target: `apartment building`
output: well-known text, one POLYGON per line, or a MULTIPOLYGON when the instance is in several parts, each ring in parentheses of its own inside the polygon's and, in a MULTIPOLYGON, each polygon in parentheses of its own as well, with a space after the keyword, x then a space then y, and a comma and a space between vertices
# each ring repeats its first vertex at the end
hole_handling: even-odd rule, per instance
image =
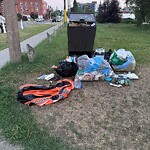
MULTIPOLYGON (((44 16, 47 12, 48 7, 47 3, 43 0, 16 0, 16 7, 17 13, 21 13, 23 15, 30 15, 31 13, 32 12, 33 12, 39 15, 40 16, 44 16)), ((1 12, 4 16, 4 9, 3 2, 1 2, 0 5, 0 14, 1 12)))

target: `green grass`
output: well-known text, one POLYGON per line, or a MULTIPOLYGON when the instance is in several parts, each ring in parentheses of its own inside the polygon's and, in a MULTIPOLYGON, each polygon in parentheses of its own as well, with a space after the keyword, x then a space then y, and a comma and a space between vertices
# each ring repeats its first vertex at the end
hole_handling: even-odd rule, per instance
POLYGON ((26 55, 23 55, 22 59, 23 59, 22 63, 18 65, 9 64, 4 68, 0 71, 0 117, 1 123, 0 121, 0 126, 3 130, 3 135, 7 138, 12 142, 19 142, 25 149, 30 150, 48 150, 50 149, 65 150, 70 148, 56 137, 50 137, 50 135, 45 131, 47 130, 42 130, 36 125, 34 117, 32 115, 31 111, 31 107, 27 107, 18 103, 16 100, 16 94, 18 90, 18 86, 24 83, 25 83, 25 78, 35 78, 37 77, 32 75, 42 74, 44 72, 48 72, 50 67, 53 63, 57 63, 60 59, 63 59, 62 54, 65 56, 65 50, 66 44, 62 44, 62 38, 65 38, 66 34, 65 35, 63 30, 63 34, 60 34, 60 37, 54 37, 52 41, 52 45, 46 44, 46 40, 37 47, 37 57, 34 63, 32 64, 28 63, 26 55), (53 60, 55 59, 57 54, 57 59, 53 60), (7 82, 8 84, 5 83, 7 82))
MULTIPOLYGON (((37 83, 39 82, 35 79, 38 75, 51 72, 51 65, 57 65, 59 61, 64 59, 68 53, 67 52, 67 31, 64 27, 57 35, 57 36, 52 38, 52 43, 48 44, 46 40, 36 47, 36 58, 35 62, 31 63, 27 62, 27 56, 25 55, 22 56, 22 63, 18 64, 8 64, 0 70, 0 127, 4 136, 13 143, 17 143, 22 145, 26 150, 67 150, 71 149, 69 145, 58 139, 60 138, 53 137, 48 134, 46 129, 40 129, 31 113, 33 107, 28 107, 21 104, 16 100, 16 94, 20 85, 27 83, 37 83)), ((142 27, 138 28, 134 25, 114 24, 105 24, 107 25, 97 24, 97 30, 95 44, 94 48, 100 47, 104 47, 106 50, 110 48, 113 49, 123 48, 128 49, 132 51, 136 59, 138 64, 144 63, 145 65, 150 63, 149 55, 150 57, 150 45, 149 41, 150 37, 150 27, 142 27)))
POLYGON ((112 50, 116 49, 123 48, 132 52, 136 59, 138 63, 149 63, 150 61, 149 57, 150 55, 150 41, 149 43, 150 35, 150 26, 135 27, 137 26, 133 24, 106 24, 104 25, 98 25, 97 30, 95 45, 95 49, 97 47, 102 47, 106 49, 104 50, 112 49, 112 50))
MULTIPOLYGON (((50 28, 51 27, 53 26, 48 24, 47 24, 44 24, 40 25, 33 25, 29 27, 22 30, 19 30, 20 41, 22 41, 37 34, 42 32, 50 28)), ((3 49, 8 47, 7 36, 6 34, 0 34, 0 50, 4 50, 3 49)))

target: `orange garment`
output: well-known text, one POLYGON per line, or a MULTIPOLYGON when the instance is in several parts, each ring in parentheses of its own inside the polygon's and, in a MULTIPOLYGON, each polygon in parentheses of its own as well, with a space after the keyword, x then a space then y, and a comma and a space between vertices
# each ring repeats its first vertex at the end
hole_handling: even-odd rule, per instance
POLYGON ((52 104, 62 99, 64 99, 68 97, 68 95, 74 87, 74 82, 70 80, 66 79, 62 80, 59 80, 55 86, 49 87, 44 86, 40 85, 32 84, 26 84, 20 87, 20 89, 18 93, 18 101, 27 105, 34 105, 40 106, 52 104))

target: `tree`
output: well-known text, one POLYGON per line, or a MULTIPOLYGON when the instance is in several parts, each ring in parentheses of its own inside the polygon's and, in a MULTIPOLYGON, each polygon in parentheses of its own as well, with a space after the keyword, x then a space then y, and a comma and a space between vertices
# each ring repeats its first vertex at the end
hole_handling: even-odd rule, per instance
POLYGON ((84 12, 91 12, 92 14, 93 10, 91 9, 86 5, 83 7, 85 7, 84 10, 84 12))
POLYGON ((119 7, 119 3, 118 0, 105 0, 103 4, 100 3, 98 10, 98 12, 97 21, 101 23, 119 23, 121 20, 119 13, 120 9, 119 7))
POLYGON ((104 16, 104 10, 102 5, 100 1, 100 3, 98 9, 97 21, 100 23, 105 22, 104 19, 103 14, 104 16))
POLYGON ((121 22, 121 18, 119 14, 120 10, 119 4, 118 0, 112 0, 110 3, 107 16, 108 16, 108 18, 107 22, 110 22, 117 23, 121 22))
POLYGON ((18 20, 19 21, 23 18, 21 14, 19 13, 17 14, 18 20))
POLYGON ((137 21, 137 26, 141 26, 139 25, 143 24, 141 23, 146 21, 147 23, 150 19, 150 8, 149 10, 150 6, 150 0, 126 0, 126 4, 130 5, 128 6, 130 7, 134 10, 137 21))
POLYGON ((74 0, 73 5, 72 9, 71 7, 71 12, 78 12, 78 5, 76 0, 74 0))
POLYGON ((9 46, 9 50, 10 60, 12 63, 16 63, 21 62, 21 49, 20 45, 19 32, 17 16, 15 2, 15 0, 4 0, 4 8, 6 21, 7 35, 9 46))
POLYGON ((37 19, 38 18, 38 14, 37 14, 33 12, 31 12, 30 17, 33 19, 37 19))

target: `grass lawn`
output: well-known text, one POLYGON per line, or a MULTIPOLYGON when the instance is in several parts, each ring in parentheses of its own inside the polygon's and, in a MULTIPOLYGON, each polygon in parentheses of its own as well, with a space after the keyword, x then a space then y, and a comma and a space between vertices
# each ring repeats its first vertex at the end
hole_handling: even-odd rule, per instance
MULTIPOLYGON (((39 33, 41 33, 41 32, 46 30, 53 26, 54 25, 44 24, 42 25, 33 25, 29 27, 19 31, 20 37, 20 41, 22 41, 39 33)), ((6 34, 0 34, 0 50, 4 50, 3 49, 8 47, 7 36, 6 34)))
MULTIPOLYGON (((22 55, 22 63, 18 64, 8 64, 0 70, 0 127, 5 138, 9 140, 10 142, 20 144, 27 150, 59 150, 82 149, 139 149, 148 149, 149 129, 149 99, 150 93, 145 89, 147 86, 144 81, 141 85, 138 81, 136 85, 133 84, 131 87, 124 88, 124 90, 110 87, 101 82, 96 82, 85 83, 83 90, 74 90, 67 100, 62 101, 53 105, 41 107, 34 106, 32 107, 28 107, 21 104, 16 100, 16 95, 19 86, 28 83, 34 83, 38 84, 41 82, 36 79, 38 75, 52 73, 51 65, 56 65, 67 56, 67 29, 63 28, 52 39, 51 45, 47 43, 46 40, 36 47, 36 59, 34 63, 29 63, 26 55, 22 55), (147 93, 144 93, 145 97, 142 97, 142 91, 147 93), (101 89, 102 86, 106 86, 106 89, 101 89), (135 88, 140 91, 136 94, 135 88), (108 95, 113 97, 113 99, 109 99, 108 95), (118 92, 118 96, 114 94, 118 92), (137 118, 141 116, 141 120, 137 118), (140 136, 137 136, 137 131, 140 136)), ((112 49, 124 48, 130 50, 134 55, 137 62, 137 66, 146 66, 149 70, 150 60, 150 45, 149 41, 150 37, 150 26, 143 26, 139 28, 131 24, 97 24, 97 30, 94 48, 101 47, 107 50, 111 48, 112 49)), ((49 83, 43 81, 42 83, 48 85, 49 83)), ((145 74, 145 77, 149 77, 149 74, 145 74)))

